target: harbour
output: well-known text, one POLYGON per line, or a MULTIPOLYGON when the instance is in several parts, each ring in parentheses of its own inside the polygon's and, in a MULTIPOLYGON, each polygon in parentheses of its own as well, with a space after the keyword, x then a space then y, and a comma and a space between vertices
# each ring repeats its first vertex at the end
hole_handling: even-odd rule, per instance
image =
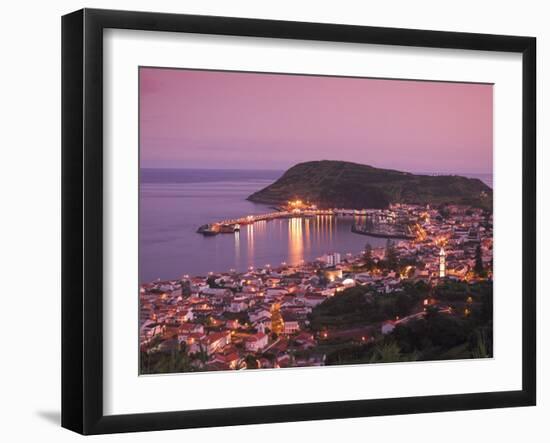
POLYGON ((184 274, 203 275, 211 271, 218 272, 230 269, 245 270, 252 266, 262 266, 266 264, 298 263, 302 260, 309 261, 328 253, 333 252, 357 254, 369 243, 374 247, 384 247, 387 237, 377 237, 371 232, 365 235, 352 231, 353 226, 360 230, 367 225, 367 213, 388 223, 394 222, 386 210, 323 210, 316 213, 285 214, 280 207, 250 202, 245 197, 274 181, 280 175, 280 171, 252 170, 241 171, 229 170, 153 170, 143 169, 140 187, 140 246, 139 279, 143 282, 161 279, 175 278, 184 274), (197 234, 198 227, 216 222, 240 222, 238 228, 228 233, 209 235, 197 234), (254 220, 241 220, 250 215, 254 220))
POLYGON ((226 175, 223 171, 194 171, 180 170, 178 174, 164 175, 162 171, 144 174, 140 189, 140 248, 139 277, 141 282, 180 277, 184 274, 199 275, 232 269, 243 271, 252 266, 277 265, 281 263, 298 264, 302 261, 311 261, 330 252, 358 254, 368 241, 374 247, 385 246, 385 239, 357 235, 351 232, 352 223, 365 220, 360 214, 356 217, 325 213, 316 215, 301 216, 297 214, 274 217, 267 220, 262 215, 281 212, 271 206, 247 201, 245 197, 275 179, 278 172, 254 171, 245 171, 241 176, 233 171, 226 175), (255 222, 240 224, 239 229, 230 234, 202 235, 197 233, 197 229, 208 222, 239 220, 245 215, 255 216, 255 222))
MULTIPOLYGON (((378 222, 382 221, 385 225, 396 226, 395 222, 396 216, 395 212, 390 210, 374 209, 345 209, 341 208, 325 209, 319 209, 314 205, 300 200, 288 201, 287 204, 274 208, 277 211, 262 214, 248 215, 237 218, 227 219, 201 225, 196 232, 206 236, 210 236, 227 233, 234 233, 241 230, 241 226, 249 225, 259 222, 267 222, 277 219, 308 218, 312 218, 320 216, 337 217, 347 217, 362 218, 378 222)), ((352 227, 352 232, 375 237, 388 237, 408 239, 412 239, 416 236, 410 235, 403 233, 377 231, 371 228, 371 234, 353 224, 352 227)))

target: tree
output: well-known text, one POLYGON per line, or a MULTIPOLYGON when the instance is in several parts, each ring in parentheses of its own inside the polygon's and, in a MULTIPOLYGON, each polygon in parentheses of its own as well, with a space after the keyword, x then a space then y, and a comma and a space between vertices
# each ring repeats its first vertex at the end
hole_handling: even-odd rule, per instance
POLYGON ((189 356, 187 352, 187 347, 185 343, 183 343, 178 346, 178 348, 171 351, 169 363, 169 368, 168 372, 174 373, 177 372, 189 372, 193 369, 191 363, 189 356))
POLYGON ((221 286, 217 283, 216 282, 216 277, 212 275, 207 278, 206 282, 210 288, 221 288, 221 286))
POLYGON ((319 268, 316 272, 317 277, 319 286, 326 287, 329 282, 323 271, 320 269, 319 268))
POLYGON ((447 205, 446 204, 442 204, 438 209, 439 216, 443 219, 445 219, 449 217, 450 215, 450 211, 447 205))
POLYGON ((190 372, 194 371, 195 369, 192 364, 186 345, 184 343, 173 348, 168 352, 161 351, 153 352, 141 351, 141 373, 144 374, 167 373, 190 372))
POLYGON ((470 340, 470 347, 472 355, 472 358, 488 358, 492 356, 492 333, 483 328, 479 328, 474 331, 470 340))
POLYGON ((373 352, 370 363, 386 363, 397 362, 401 360, 401 349, 395 342, 391 342, 377 345, 373 352))
POLYGON ((151 359, 149 353, 149 352, 141 350, 140 353, 140 373, 143 374, 147 374, 151 373, 151 359))
POLYGON ((370 243, 366 243, 364 256, 365 266, 368 271, 372 271, 375 267, 375 263, 373 257, 372 251, 372 247, 370 243))
POLYGON ((253 355, 249 354, 245 357, 244 361, 246 364, 246 369, 258 369, 259 367, 258 361, 253 355))
POLYGON ((180 285, 181 283, 182 295, 186 297, 191 295, 191 284, 189 280, 181 280, 180 285))
POLYGON ((398 258, 394 243, 391 239, 388 239, 386 245, 385 257, 387 268, 391 270, 397 270, 399 265, 398 258))
POLYGON ((199 348, 196 354, 196 356, 202 365, 205 366, 209 358, 207 350, 200 342, 199 347, 199 348))
POLYGON ((485 277, 486 275, 482 259, 482 253, 481 246, 479 243, 476 248, 475 261, 474 270, 475 274, 479 277, 485 277))
POLYGON ((428 306, 426 307, 425 316, 425 320, 429 322, 434 320, 440 317, 439 309, 435 306, 428 306))
POLYGON ((411 311, 415 304, 414 298, 408 294, 404 293, 397 294, 395 301, 395 311, 397 315, 402 317, 408 315, 411 311))

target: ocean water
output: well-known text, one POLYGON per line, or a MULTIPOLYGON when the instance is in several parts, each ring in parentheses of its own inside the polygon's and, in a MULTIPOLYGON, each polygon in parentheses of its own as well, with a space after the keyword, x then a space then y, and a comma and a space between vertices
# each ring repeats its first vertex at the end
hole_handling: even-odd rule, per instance
MULTIPOLYGON (((175 279, 185 274, 194 275, 205 275, 209 272, 221 272, 233 269, 244 271, 250 266, 278 265, 283 262, 293 264, 314 259, 330 252, 359 253, 368 241, 373 247, 385 245, 385 239, 362 236, 351 232, 353 217, 334 217, 322 216, 305 219, 283 219, 243 226, 239 233, 206 237, 196 232, 197 228, 204 224, 228 218, 235 218, 245 215, 272 212, 272 208, 266 205, 253 203, 246 200, 247 196, 275 181, 283 173, 278 171, 170 169, 140 169, 139 276, 141 284, 156 279, 175 279)), ((493 178, 489 175, 460 174, 474 178, 479 178, 491 186, 493 178)))
POLYGON ((314 259, 330 252, 356 253, 362 250, 368 240, 373 247, 386 244, 384 239, 368 237, 351 233, 353 217, 335 218, 326 216, 304 219, 282 219, 242 226, 240 233, 225 234, 209 237, 196 232, 197 228, 203 224, 245 215, 274 212, 270 206, 247 201, 246 197, 276 180, 283 173, 275 171, 171 170, 142 169, 140 181, 140 212, 139 275, 142 283, 158 279, 172 279, 185 275, 205 275, 209 272, 220 272, 232 269, 243 271, 250 266, 278 265, 283 262, 294 264, 314 259))

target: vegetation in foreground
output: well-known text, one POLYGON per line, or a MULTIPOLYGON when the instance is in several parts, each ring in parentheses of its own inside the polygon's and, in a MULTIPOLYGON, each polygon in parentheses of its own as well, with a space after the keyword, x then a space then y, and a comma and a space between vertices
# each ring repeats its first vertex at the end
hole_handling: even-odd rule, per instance
POLYGON ((411 361, 463 359, 492 357, 492 282, 471 283, 447 281, 432 289, 423 283, 407 284, 401 293, 388 295, 373 294, 364 287, 349 288, 341 295, 328 300, 314 309, 311 315, 311 326, 314 331, 327 337, 320 346, 329 351, 326 360, 326 365, 411 361), (372 335, 363 343, 357 339, 343 340, 338 332, 351 327, 357 328, 363 326, 372 326, 372 335), (402 319, 423 309, 425 299, 430 304, 425 307, 425 314, 402 322, 397 321, 393 330, 385 335, 380 332, 382 322, 388 318, 402 319))

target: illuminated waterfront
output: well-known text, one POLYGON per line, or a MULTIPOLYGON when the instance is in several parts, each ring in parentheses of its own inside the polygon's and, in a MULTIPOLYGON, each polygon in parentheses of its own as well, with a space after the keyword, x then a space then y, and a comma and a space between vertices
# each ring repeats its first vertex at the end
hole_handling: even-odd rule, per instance
MULTIPOLYGON (((198 227, 206 222, 241 217, 246 214, 264 214, 274 211, 271 207, 246 201, 247 196, 271 183, 279 177, 280 173, 275 171, 171 170, 153 170, 143 169, 140 190, 140 282, 146 282, 157 278, 166 279, 175 278, 184 274, 201 275, 211 271, 222 272, 231 269, 244 270, 251 266, 277 265, 283 262, 298 263, 302 260, 309 261, 330 252, 356 253, 363 249, 367 240, 373 247, 384 245, 385 239, 358 235, 351 232, 354 217, 339 217, 321 216, 309 218, 283 219, 259 222, 241 227, 240 233, 219 235, 214 237, 204 237, 196 233, 198 227)), ((489 183, 492 177, 478 177, 489 183)))
POLYGON ((282 368, 493 358, 493 228, 491 176, 493 165, 493 85, 215 71, 139 68, 140 217, 139 222, 139 374, 154 374, 282 368), (468 171, 486 172, 485 177, 463 172, 468 171))
POLYGON ((245 199, 248 195, 272 182, 278 173, 252 172, 248 171, 240 176, 233 171, 228 175, 221 171, 203 171, 201 176, 190 172, 178 177, 162 175, 162 171, 154 175, 154 171, 144 175, 141 186, 140 237, 140 282, 146 282, 158 278, 165 279, 174 278, 184 274, 201 275, 210 271, 221 272, 229 269, 244 270, 251 266, 277 265, 283 262, 295 264, 302 260, 309 261, 329 252, 356 253, 363 249, 367 240, 374 246, 385 244, 385 240, 356 235, 351 232, 354 217, 340 217, 320 216, 308 218, 276 219, 242 226, 239 233, 205 237, 196 233, 197 228, 207 220, 215 220, 233 217, 240 217, 244 214, 260 214, 273 211, 269 206, 251 203, 245 199))

